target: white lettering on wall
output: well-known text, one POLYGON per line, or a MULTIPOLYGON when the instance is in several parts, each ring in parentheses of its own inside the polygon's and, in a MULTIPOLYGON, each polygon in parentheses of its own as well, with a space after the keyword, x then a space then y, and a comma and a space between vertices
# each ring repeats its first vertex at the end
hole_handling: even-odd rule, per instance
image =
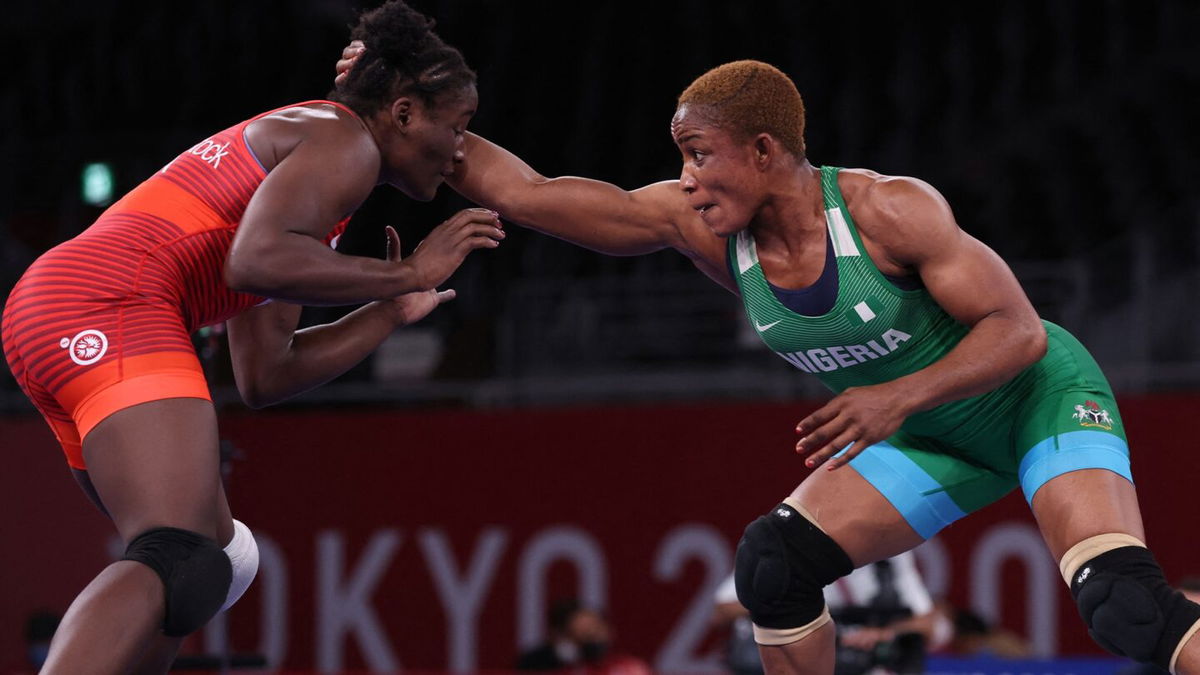
POLYGON ((507 535, 501 528, 491 527, 484 530, 465 575, 460 572, 460 566, 456 563, 445 532, 434 528, 423 530, 418 536, 418 542, 432 576, 446 616, 448 637, 447 644, 449 670, 453 672, 468 672, 477 670, 478 619, 506 545, 507 535))
POLYGON ((696 652, 709 629, 714 607, 714 595, 717 588, 730 572, 733 555, 726 538, 712 526, 704 524, 683 524, 668 532, 655 558, 654 577, 661 581, 674 581, 682 575, 689 560, 698 559, 704 565, 706 572, 704 581, 692 596, 692 601, 667 637, 655 660, 655 670, 659 672, 721 672, 725 670, 716 654, 700 656, 696 652))
POLYGON ((357 640, 369 668, 378 671, 394 671, 401 668, 381 623, 370 603, 370 598, 400 544, 400 533, 392 528, 374 533, 362 554, 358 565, 348 576, 344 576, 345 543, 343 534, 336 531, 326 531, 319 534, 317 540, 316 666, 320 672, 329 673, 343 670, 343 643, 347 635, 353 635, 357 640))
POLYGON ((542 531, 526 545, 518 564, 517 646, 521 649, 532 647, 545 639, 546 591, 546 573, 551 564, 560 561, 569 561, 577 568, 579 589, 577 597, 584 606, 594 608, 605 608, 607 604, 608 581, 606 560, 601 546, 590 534, 579 528, 570 526, 557 526, 542 531))
POLYGON ((1026 570, 1026 629, 1033 653, 1038 656, 1053 656, 1058 646, 1058 608, 1061 579, 1057 566, 1047 552, 1041 536, 1035 527, 1027 524, 1005 523, 991 528, 981 537, 974 549, 970 563, 970 592, 972 609, 993 623, 1001 618, 1002 603, 1006 590, 1011 596, 1011 590, 1002 586, 1002 568, 1005 562, 1014 558, 1022 562, 1026 570))

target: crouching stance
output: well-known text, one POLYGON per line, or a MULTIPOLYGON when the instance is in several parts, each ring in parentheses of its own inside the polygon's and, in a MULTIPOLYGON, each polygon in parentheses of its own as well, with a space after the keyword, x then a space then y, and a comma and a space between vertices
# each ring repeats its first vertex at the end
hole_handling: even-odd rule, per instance
MULTIPOLYGON (((736 552, 735 577, 738 599, 749 611, 767 672, 833 672, 833 630, 821 630, 832 622, 821 589, 853 571, 855 564, 839 544, 826 534, 794 495, 748 525, 736 552)), ((1112 654, 1156 666, 1171 673, 1195 672, 1181 660, 1186 645, 1200 628, 1200 607, 1169 586, 1157 561, 1139 538, 1121 532, 1093 535, 1068 548, 1058 564, 1093 641, 1112 654)))

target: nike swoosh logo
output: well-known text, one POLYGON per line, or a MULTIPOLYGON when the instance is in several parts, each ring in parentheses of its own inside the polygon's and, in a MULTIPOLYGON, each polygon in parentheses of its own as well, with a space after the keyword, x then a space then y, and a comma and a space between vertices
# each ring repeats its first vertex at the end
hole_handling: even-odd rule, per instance
POLYGON ((756 329, 760 332, 764 332, 769 329, 781 322, 783 320, 777 320, 767 324, 760 324, 755 321, 755 325, 756 329))

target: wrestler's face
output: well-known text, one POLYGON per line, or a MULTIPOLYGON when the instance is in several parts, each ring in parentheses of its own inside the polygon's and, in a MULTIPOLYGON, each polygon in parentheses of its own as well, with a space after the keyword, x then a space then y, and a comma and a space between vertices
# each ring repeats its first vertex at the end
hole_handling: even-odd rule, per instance
POLYGON ((697 211, 708 226, 717 236, 726 237, 735 234, 747 226, 763 202, 763 176, 755 161, 754 144, 737 138, 728 131, 714 124, 703 112, 684 104, 677 110, 671 125, 672 135, 683 156, 683 166, 680 178, 680 185, 691 207, 697 211))
POLYGON ((463 159, 462 150, 466 128, 477 107, 478 99, 474 85, 457 91, 445 93, 438 98, 436 107, 432 107, 415 97, 403 97, 392 105, 392 117, 398 131, 395 150, 387 154, 389 181, 410 197, 422 201, 429 201, 434 197, 438 188, 455 169, 455 165, 463 159))

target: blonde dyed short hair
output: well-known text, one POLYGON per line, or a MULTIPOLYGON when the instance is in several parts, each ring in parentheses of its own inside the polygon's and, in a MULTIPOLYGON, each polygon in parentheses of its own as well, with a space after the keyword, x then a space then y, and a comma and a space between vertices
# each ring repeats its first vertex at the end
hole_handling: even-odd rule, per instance
POLYGON ((805 155, 804 133, 805 121, 804 103, 795 85, 789 77, 777 68, 766 63, 750 60, 741 60, 719 66, 700 76, 679 96, 678 105, 700 106, 702 115, 712 118, 718 125, 730 128, 748 137, 765 132, 776 138, 791 152, 800 158, 805 155))

